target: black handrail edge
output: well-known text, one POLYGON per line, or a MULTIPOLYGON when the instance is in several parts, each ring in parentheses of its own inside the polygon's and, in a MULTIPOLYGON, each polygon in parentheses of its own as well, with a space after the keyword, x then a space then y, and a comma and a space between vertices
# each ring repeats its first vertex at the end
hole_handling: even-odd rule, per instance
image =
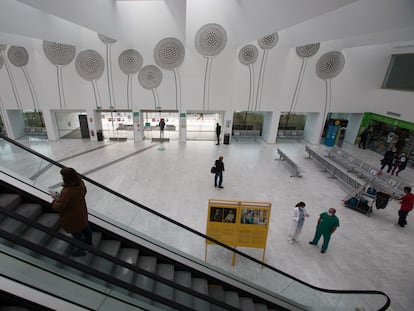
MULTIPOLYGON (((271 270, 289 278, 299 283, 316 290, 323 292, 338 294, 376 294, 386 296, 386 304, 377 311, 383 311, 387 310, 391 303, 389 296, 383 292, 375 290, 342 290, 326 289, 315 286, 288 274, 270 265, 260 261, 255 258, 225 244, 196 230, 166 216, 143 205, 93 180, 86 176, 79 174, 81 178, 106 191, 140 208, 182 228, 188 231, 212 242, 222 247, 235 253, 271 270)), ((45 160, 59 167, 63 168, 65 166, 27 147, 20 143, 1 134, 0 137, 1 138, 45 160)))
MULTIPOLYGON (((49 292, 42 289, 21 281, 21 280, 14 278, 2 273, 0 273, 0 276, 9 280, 20 284, 24 286, 29 287, 44 294, 54 297, 60 300, 64 301, 82 308, 87 308, 87 307, 83 305, 65 298, 49 292)), ((9 254, 6 255, 11 256, 18 260, 23 261, 26 263, 31 264, 30 262, 20 259, 22 258, 17 258, 9 254)), ((66 278, 66 279, 76 283, 76 282, 68 278, 66 278)), ((82 285, 86 287, 88 286, 86 285, 82 285)), ((49 271, 47 272, 54 273, 50 271, 49 271)), ((64 277, 59 275, 59 276, 64 278, 64 277)), ((35 303, 39 304, 38 302, 35 303)), ((92 289, 95 290, 97 289, 92 289)))

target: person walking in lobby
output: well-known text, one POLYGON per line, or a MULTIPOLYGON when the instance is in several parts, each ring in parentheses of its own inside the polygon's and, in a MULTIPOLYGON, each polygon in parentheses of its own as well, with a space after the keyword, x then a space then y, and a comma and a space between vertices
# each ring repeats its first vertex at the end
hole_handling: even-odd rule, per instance
POLYGON ((328 212, 321 213, 317 223, 316 231, 313 240, 308 243, 312 245, 317 245, 321 236, 323 236, 323 244, 321 249, 321 253, 325 253, 328 247, 331 236, 336 230, 339 225, 339 218, 335 215, 336 211, 334 208, 330 208, 328 212))
POLYGON ((398 212, 399 217, 398 222, 396 225, 398 225, 403 228, 407 223, 406 219, 409 212, 413 209, 414 203, 414 195, 410 192, 412 191, 411 187, 404 187, 404 191, 405 195, 402 198, 400 203, 401 205, 400 209, 398 212))
POLYGON ((297 242, 299 236, 302 230, 304 222, 305 222, 305 218, 310 216, 309 215, 305 208, 305 204, 304 202, 300 202, 295 205, 293 216, 290 233, 289 232, 288 238, 288 242, 293 245, 293 242, 297 242))
POLYGON ((225 158, 222 156, 220 156, 218 160, 215 161, 216 172, 215 173, 214 186, 220 188, 225 188, 222 186, 223 178, 223 172, 225 171, 224 166, 223 159, 225 158))
POLYGON ((221 127, 219 123, 216 124, 216 128, 217 144, 215 145, 220 145, 220 141, 221 127))

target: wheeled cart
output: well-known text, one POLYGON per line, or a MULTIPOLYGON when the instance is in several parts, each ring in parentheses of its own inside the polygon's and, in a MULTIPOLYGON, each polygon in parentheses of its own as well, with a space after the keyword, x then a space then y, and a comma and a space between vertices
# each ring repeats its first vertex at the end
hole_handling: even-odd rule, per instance
POLYGON ((344 200, 343 199, 344 206, 348 207, 363 213, 368 216, 372 213, 372 209, 375 202, 375 207, 378 209, 384 209, 388 203, 391 198, 390 194, 376 190, 376 183, 370 180, 346 196, 344 200))
POLYGON ((365 214, 366 216, 370 216, 375 199, 376 195, 374 193, 367 191, 369 187, 370 182, 365 183, 367 184, 362 185, 346 196, 343 201, 344 206, 355 210, 365 214))

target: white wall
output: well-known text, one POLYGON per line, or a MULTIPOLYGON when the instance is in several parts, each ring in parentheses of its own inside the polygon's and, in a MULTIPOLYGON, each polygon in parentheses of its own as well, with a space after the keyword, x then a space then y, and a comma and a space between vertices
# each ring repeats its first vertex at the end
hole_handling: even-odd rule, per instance
MULTIPOLYGON (((112 63, 115 103, 117 109, 127 109, 127 77, 118 67, 118 57, 123 50, 134 47, 143 55, 144 65, 154 64, 153 50, 157 42, 166 37, 177 37, 183 41, 186 51, 184 63, 178 70, 181 79, 182 95, 182 111, 201 110, 203 102, 203 86, 207 59, 198 54, 194 46, 194 36, 198 29, 206 23, 219 23, 226 29, 228 39, 226 47, 221 53, 212 59, 209 95, 209 111, 226 111, 226 114, 247 109, 249 93, 249 69, 238 61, 239 44, 243 39, 239 29, 234 28, 238 21, 246 28, 247 21, 242 18, 246 8, 240 8, 234 3, 219 1, 204 2, 187 0, 186 12, 173 12, 162 3, 147 4, 152 20, 157 21, 156 27, 144 27, 145 35, 140 27, 148 20, 149 16, 142 16, 142 22, 136 22, 134 29, 127 29, 127 25, 120 21, 117 30, 130 31, 130 33, 114 33, 121 39, 112 45, 112 63), (176 14, 186 19, 185 22, 175 23, 176 14), (233 10, 237 11, 235 17, 228 14, 233 10)), ((318 113, 323 111, 325 103, 326 83, 316 76, 315 67, 320 55, 335 50, 342 51, 345 56, 345 66, 343 72, 331 81, 331 113, 355 113, 372 112, 385 115, 388 111, 401 113, 401 120, 414 121, 414 92, 405 92, 385 90, 380 89, 390 58, 390 44, 364 46, 344 49, 342 40, 322 42, 319 52, 307 61, 295 112, 318 113)), ((275 113, 288 111, 291 104, 301 65, 301 60, 291 46, 291 39, 288 31, 282 30, 279 33, 279 42, 268 54, 264 76, 260 110, 275 113)), ((46 114, 51 110, 60 110, 57 84, 56 69, 45 57, 42 48, 42 40, 20 38, 20 42, 27 42, 26 47, 30 56, 26 69, 32 80, 40 108, 46 114)), ((71 110, 93 111, 96 107, 92 83, 84 80, 77 75, 74 62, 62 68, 63 83, 67 108, 71 110)), ((175 109, 175 83, 173 71, 162 70, 163 80, 157 91, 162 109, 175 109)), ((133 78, 133 112, 145 109, 154 109, 153 92, 140 87, 136 74, 133 78)), ((21 69, 10 65, 21 101, 23 109, 33 109, 33 103, 27 83, 21 69)), ((106 47, 100 40, 95 32, 85 28, 82 32, 81 41, 77 45, 77 53, 85 49, 96 49, 105 60, 106 47)), ((5 110, 17 109, 16 103, 7 73, 4 67, 0 71, 0 93, 5 110)), ((109 95, 105 71, 97 83, 103 108, 109 108, 109 95)), ((256 97, 261 58, 264 51, 259 48, 259 58, 253 66, 255 75, 255 92, 251 95, 256 97)), ((107 25, 101 25, 103 30, 108 30, 107 34, 111 34, 107 25)), ((313 128, 311 132, 316 135, 316 124, 311 123, 313 128)), ((127 14, 121 4, 116 4, 122 7, 118 13, 127 14)), ((346 134, 351 141, 353 134, 346 134)), ((357 121, 351 123, 359 128, 357 121)), ((97 20, 94 22, 100 25, 102 21, 97 20)), ((249 43, 257 45, 256 40, 249 43)), ((316 139, 308 137, 312 142, 316 139)), ((51 118, 45 115, 46 120, 51 118)))

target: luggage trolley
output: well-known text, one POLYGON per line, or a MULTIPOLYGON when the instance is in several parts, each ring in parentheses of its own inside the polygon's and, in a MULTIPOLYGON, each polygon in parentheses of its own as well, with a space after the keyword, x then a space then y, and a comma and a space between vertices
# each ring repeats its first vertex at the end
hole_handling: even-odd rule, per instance
POLYGON ((376 197, 376 191, 369 187, 373 179, 371 179, 347 195, 343 200, 343 204, 347 207, 353 209, 362 213, 369 217, 372 212, 372 208, 376 197))
POLYGON ((372 213, 374 204, 377 209, 384 209, 387 205, 392 196, 387 193, 378 191, 374 181, 375 177, 363 184, 345 197, 343 201, 344 205, 345 206, 361 212, 368 216, 372 213))

